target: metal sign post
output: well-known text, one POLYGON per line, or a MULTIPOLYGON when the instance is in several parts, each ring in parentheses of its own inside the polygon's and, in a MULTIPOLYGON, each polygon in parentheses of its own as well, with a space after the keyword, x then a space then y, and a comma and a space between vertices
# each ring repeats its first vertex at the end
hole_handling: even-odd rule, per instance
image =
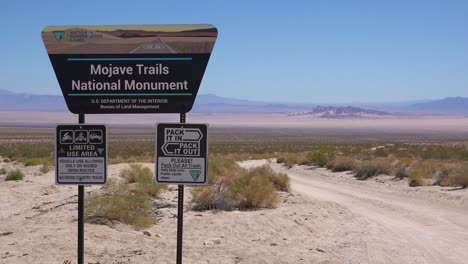
MULTIPOLYGON (((182 264, 182 259, 183 237, 183 216, 184 194, 184 185, 180 184, 178 186, 178 204, 177 225, 177 257, 176 263, 178 264, 182 264)), ((185 123, 186 121, 186 116, 185 112, 181 112, 183 113, 180 113, 180 123, 185 123)))
MULTIPOLYGON (((84 195, 85 197, 84 189, 84 185, 79 184, 81 185, 78 185, 78 255, 78 259, 77 263, 80 264, 84 264, 84 195)), ((83 114, 79 114, 79 124, 84 124, 85 122, 85 115, 83 114)))

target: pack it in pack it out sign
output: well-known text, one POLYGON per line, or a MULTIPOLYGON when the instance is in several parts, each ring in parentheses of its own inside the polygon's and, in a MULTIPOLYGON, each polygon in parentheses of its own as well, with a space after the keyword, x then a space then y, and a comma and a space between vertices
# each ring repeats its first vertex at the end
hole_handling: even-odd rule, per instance
POLYGON ((56 184, 105 184, 107 176, 107 156, 106 127, 103 125, 58 125, 56 129, 56 184))
POLYGON ((165 183, 195 185, 207 185, 207 179, 207 124, 188 124, 166 123, 157 124, 156 153, 156 183, 165 183))
POLYGON ((213 25, 205 24, 197 25, 132 25, 110 26, 48 26, 42 32, 42 37, 67 105, 70 111, 76 114, 136 113, 172 113, 187 112, 191 110, 217 37, 217 30, 213 25))

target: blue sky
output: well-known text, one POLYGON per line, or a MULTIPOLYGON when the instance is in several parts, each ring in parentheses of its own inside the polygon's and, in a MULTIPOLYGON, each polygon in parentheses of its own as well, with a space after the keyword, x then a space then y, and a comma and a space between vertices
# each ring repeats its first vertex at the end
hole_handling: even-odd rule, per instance
POLYGON ((40 36, 41 29, 46 25, 160 24, 211 23, 218 27, 219 35, 199 93, 212 93, 222 96, 254 100, 290 102, 334 103, 355 102, 381 102, 439 98, 450 96, 468 96, 468 1, 337 1, 333 0, 315 1, 141 1, 3 1, 0 19, 2 30, 0 70, 0 88, 18 92, 45 94, 61 94, 40 36))

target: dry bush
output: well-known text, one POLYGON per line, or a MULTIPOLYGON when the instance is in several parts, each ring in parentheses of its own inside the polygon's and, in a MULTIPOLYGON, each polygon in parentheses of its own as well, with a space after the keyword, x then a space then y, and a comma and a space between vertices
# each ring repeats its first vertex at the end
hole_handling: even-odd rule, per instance
POLYGON ((232 199, 228 191, 228 186, 237 178, 246 172, 236 163, 232 160, 217 156, 211 156, 208 165, 208 176, 209 185, 201 187, 193 188, 191 192, 192 193, 191 208, 194 210, 211 210, 215 209, 222 210, 231 210, 235 207, 235 203, 232 199))
POLYGON ((449 170, 447 168, 448 164, 444 161, 430 160, 420 160, 412 163, 409 168, 407 174, 410 179, 410 187, 420 186, 424 186, 428 185, 428 182, 433 181, 437 185, 441 184, 441 182, 444 182, 449 170))
POLYGON ((148 227, 154 224, 154 220, 150 216, 150 212, 152 208, 152 201, 146 190, 114 180, 110 180, 104 192, 102 193, 94 193, 87 197, 85 203, 85 212, 87 220, 99 219, 114 220, 133 226, 138 229, 148 227))
POLYGON ((151 197, 154 198, 158 197, 162 190, 166 190, 167 189, 167 185, 163 184, 155 184, 154 182, 154 178, 152 172, 147 168, 143 168, 140 172, 140 174, 137 179, 136 181, 136 185, 137 191, 140 191, 146 193, 151 197))
POLYGON ((334 172, 338 172, 349 171, 355 170, 359 165, 359 161, 356 159, 352 157, 337 157, 331 162, 326 167, 330 169, 334 172))
POLYGON ((460 162, 456 163, 453 163, 449 165, 446 165, 446 166, 443 171, 445 175, 444 174, 443 180, 442 178, 439 184, 439 185, 444 186, 453 186, 465 188, 468 187, 468 163, 466 162, 460 162))
POLYGON ((399 179, 402 179, 410 177, 408 175, 408 168, 405 166, 398 166, 395 171, 395 177, 399 179))
POLYGON ((288 192, 290 189, 290 180, 288 175, 283 173, 277 173, 272 170, 268 165, 264 165, 264 166, 259 167, 249 170, 249 172, 255 175, 260 177, 264 175, 268 177, 269 181, 272 182, 276 190, 288 192))
POLYGON ((139 164, 130 164, 128 168, 124 169, 120 172, 119 176, 123 178, 129 183, 133 183, 137 182, 138 178, 143 177, 148 177, 148 176, 152 177, 152 173, 150 169, 139 164))
POLYGON ((244 175, 236 179, 230 187, 229 185, 229 192, 238 205, 238 208, 242 209, 265 208, 271 208, 276 204, 277 200, 277 195, 273 183, 269 180, 268 176, 260 174, 260 175, 253 171, 249 171, 244 175))
POLYGON ((415 177, 417 178, 411 178, 410 183, 409 181, 409 186, 412 187, 427 186, 427 184, 426 180, 420 177, 415 177))
POLYGON ((412 163, 408 172, 408 176, 412 179, 418 179, 416 178, 427 179, 433 179, 441 172, 442 168, 441 164, 433 160, 424 160, 420 161, 417 161, 412 163))
POLYGON ((309 165, 310 161, 308 160, 307 153, 303 152, 298 152, 300 153, 283 153, 275 155, 277 158, 276 162, 279 163, 283 163, 287 168, 291 168, 295 165, 309 165))
POLYGON ((40 172, 44 174, 50 171, 50 166, 46 165, 42 165, 40 168, 40 172))
POLYGON ((0 168, 0 175, 3 175, 7 173, 6 169, 4 168, 0 168))
POLYGON ((386 159, 382 158, 377 158, 373 160, 363 161, 358 167, 355 171, 355 177, 359 180, 365 180, 371 177, 376 176, 381 174, 385 174, 390 175, 391 171, 391 166, 390 162, 386 159))
POLYGON ((289 177, 285 174, 280 174, 276 173, 267 166, 246 170, 242 168, 232 160, 221 157, 211 157, 209 164, 209 181, 210 185, 202 187, 193 188, 191 206, 193 210, 209 210, 213 209, 224 210, 232 210, 236 208, 243 209, 250 209, 266 207, 272 207, 275 205, 277 198, 276 190, 280 190, 285 191, 289 190, 289 177))

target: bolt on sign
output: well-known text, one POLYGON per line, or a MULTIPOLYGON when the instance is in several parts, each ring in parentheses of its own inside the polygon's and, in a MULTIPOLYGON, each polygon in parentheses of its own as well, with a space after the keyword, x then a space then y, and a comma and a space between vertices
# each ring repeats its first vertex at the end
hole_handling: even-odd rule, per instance
POLYGON ((217 37, 217 30, 213 25, 202 24, 198 25, 133 25, 111 26, 50 26, 43 29, 42 37, 67 105, 70 111, 77 114, 132 113, 174 113, 187 112, 191 110, 217 37))
POLYGON ((157 123, 156 140, 156 183, 166 183, 193 185, 207 185, 207 179, 207 128, 207 124, 193 124, 157 123))
POLYGON ((107 153, 106 130, 106 126, 102 125, 58 125, 56 129, 56 184, 105 184, 107 172, 107 153))

